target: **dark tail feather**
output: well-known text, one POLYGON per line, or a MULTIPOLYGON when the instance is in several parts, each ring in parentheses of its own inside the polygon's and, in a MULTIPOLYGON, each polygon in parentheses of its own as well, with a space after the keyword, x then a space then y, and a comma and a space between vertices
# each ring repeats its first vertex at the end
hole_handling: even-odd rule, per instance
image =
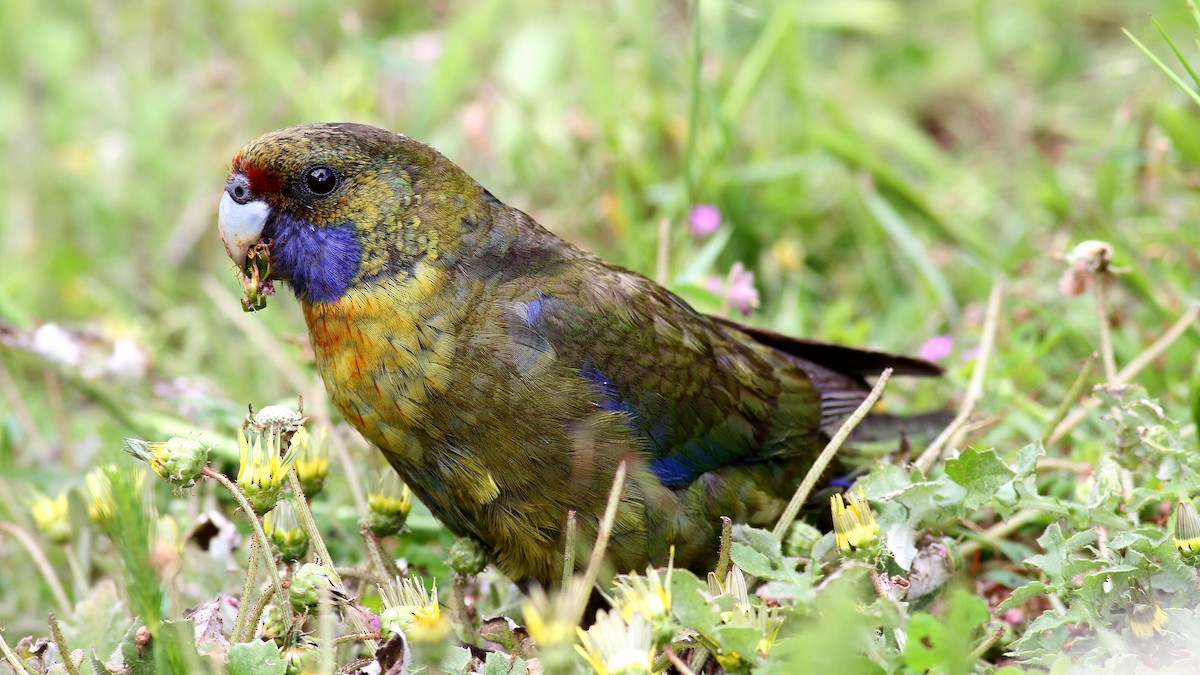
POLYGON ((955 413, 948 410, 930 412, 905 416, 886 413, 874 413, 869 415, 855 428, 850 437, 851 442, 876 442, 896 439, 902 437, 919 442, 928 442, 937 436, 955 418, 955 413))
POLYGON ((892 368, 895 375, 928 376, 933 377, 942 375, 944 371, 939 365, 923 359, 827 343, 819 341, 788 336, 769 329, 749 325, 716 316, 710 316, 714 321, 749 335, 759 342, 801 359, 815 363, 840 373, 858 376, 859 378, 876 376, 886 368, 892 368))

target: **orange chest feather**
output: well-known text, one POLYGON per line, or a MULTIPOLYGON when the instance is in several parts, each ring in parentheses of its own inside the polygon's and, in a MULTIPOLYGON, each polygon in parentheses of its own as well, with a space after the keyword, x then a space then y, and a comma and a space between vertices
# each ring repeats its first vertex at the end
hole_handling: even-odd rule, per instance
POLYGON ((413 276, 352 289, 335 302, 304 305, 304 311, 318 367, 333 402, 356 428, 377 445, 395 445, 394 435, 405 435, 408 428, 427 420, 429 399, 448 388, 452 375, 451 366, 457 345, 455 338, 458 313, 443 300, 444 281, 433 270, 417 268, 413 276))

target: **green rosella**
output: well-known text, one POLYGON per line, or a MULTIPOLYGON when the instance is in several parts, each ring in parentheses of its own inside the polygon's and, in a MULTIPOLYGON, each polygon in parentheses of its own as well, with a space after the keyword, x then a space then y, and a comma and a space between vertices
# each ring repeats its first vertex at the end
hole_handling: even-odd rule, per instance
POLYGON ((220 230, 231 259, 266 293, 274 280, 287 282, 302 305, 319 371, 331 398, 347 420, 378 448, 413 491, 452 532, 478 540, 501 570, 516 581, 553 584, 561 574, 568 511, 577 512, 581 542, 592 539, 621 461, 629 471, 608 554, 617 571, 641 570, 649 563, 665 564, 672 546, 678 566, 710 570, 717 551, 721 518, 770 527, 837 424, 864 399, 865 378, 891 366, 899 373, 933 375, 940 369, 924 361, 802 340, 699 313, 680 298, 638 273, 606 262, 556 237, 521 211, 508 207, 435 149, 407 137, 358 124, 310 124, 275 131, 249 143, 235 156, 220 207, 220 230))

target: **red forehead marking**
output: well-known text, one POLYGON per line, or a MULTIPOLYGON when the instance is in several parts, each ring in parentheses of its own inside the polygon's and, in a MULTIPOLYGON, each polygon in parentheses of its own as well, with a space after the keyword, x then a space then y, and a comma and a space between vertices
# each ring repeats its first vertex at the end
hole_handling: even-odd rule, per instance
POLYGON ((252 190, 259 194, 277 194, 281 191, 282 182, 276 174, 267 168, 249 162, 241 155, 237 155, 232 162, 232 171, 243 173, 249 182, 252 190))

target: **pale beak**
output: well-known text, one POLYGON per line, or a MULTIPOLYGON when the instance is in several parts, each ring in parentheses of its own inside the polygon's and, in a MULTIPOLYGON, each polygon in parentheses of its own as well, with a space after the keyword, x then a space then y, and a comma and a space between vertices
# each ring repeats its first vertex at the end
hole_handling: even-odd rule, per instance
POLYGON ((240 271, 244 268, 249 248, 259 241, 271 211, 270 206, 264 201, 258 200, 238 203, 227 190, 222 197, 219 208, 219 232, 228 254, 240 271))

